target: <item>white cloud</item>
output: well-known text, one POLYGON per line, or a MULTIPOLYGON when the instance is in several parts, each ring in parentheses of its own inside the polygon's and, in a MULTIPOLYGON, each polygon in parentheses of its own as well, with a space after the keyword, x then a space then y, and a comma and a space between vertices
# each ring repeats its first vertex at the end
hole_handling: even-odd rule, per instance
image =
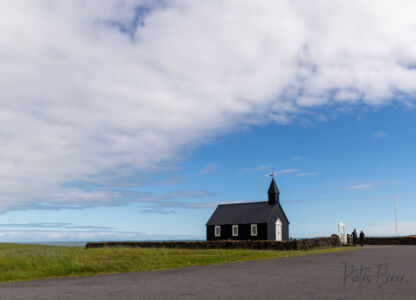
POLYGON ((317 172, 301 172, 296 175, 298 176, 302 176, 300 177, 307 176, 314 176, 318 174, 317 172))
POLYGON ((378 139, 381 138, 385 137, 386 135, 386 134, 383 130, 379 130, 375 132, 374 131, 373 137, 378 139))
MULTIPOLYGON (((275 176, 278 176, 282 174, 287 174, 296 173, 302 171, 301 169, 295 169, 287 168, 289 169, 275 170, 275 176)), ((271 172, 264 174, 264 176, 271 176, 272 174, 272 172, 271 172)))
POLYGON ((253 173, 265 170, 267 169, 270 170, 270 174, 269 172, 266 176, 269 176, 271 173, 273 169, 273 166, 271 165, 261 165, 253 167, 250 168, 246 168, 240 171, 240 173, 253 173))
POLYGON ((313 1, 208 1, 204 2, 181 0, 165 3, 159 7, 156 1, 20 1, 0 2, 0 211, 64 205, 108 205, 123 199, 121 192, 93 191, 69 185, 77 181, 108 184, 121 178, 130 178, 138 172, 156 170, 177 163, 181 155, 218 135, 243 125, 262 124, 269 121, 285 123, 315 107, 336 103, 378 105, 389 103, 393 97, 411 107, 416 88, 416 37, 413 33, 416 23, 412 12, 416 9, 415 1, 313 1), (135 7, 144 3, 153 9, 139 21, 145 25, 134 28, 135 7))
POLYGON ((376 186, 373 184, 359 184, 355 185, 347 186, 343 187, 343 189, 350 190, 367 190, 372 189, 376 186))
POLYGON ((307 158, 305 156, 301 155, 295 155, 290 158, 292 160, 301 160, 307 158))
POLYGON ((283 170, 278 170, 278 174, 283 174, 296 173, 301 171, 303 170, 297 169, 281 169, 283 170))
POLYGON ((219 165, 218 163, 211 163, 207 165, 202 169, 201 169, 199 173, 202 175, 215 171, 218 169, 219 165))

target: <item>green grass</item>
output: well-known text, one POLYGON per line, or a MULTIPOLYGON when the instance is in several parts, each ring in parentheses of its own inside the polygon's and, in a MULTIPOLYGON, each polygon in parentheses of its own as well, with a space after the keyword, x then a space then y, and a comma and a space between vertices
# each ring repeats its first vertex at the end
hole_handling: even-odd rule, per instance
POLYGON ((345 247, 326 249, 317 249, 305 251, 246 250, 238 249, 198 249, 194 250, 182 249, 114 248, 85 249, 81 247, 72 247, 37 245, 11 244, 0 244, 0 281, 11 281, 35 279, 64 276, 73 276, 153 270, 198 265, 202 265, 258 259, 284 257, 326 252, 333 252, 351 249, 354 247, 345 247))

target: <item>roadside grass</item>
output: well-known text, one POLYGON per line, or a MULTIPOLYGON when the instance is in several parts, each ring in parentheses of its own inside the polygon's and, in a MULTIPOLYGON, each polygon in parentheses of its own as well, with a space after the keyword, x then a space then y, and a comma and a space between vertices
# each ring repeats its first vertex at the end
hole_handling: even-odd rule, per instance
POLYGON ((316 253, 335 252, 354 249, 352 247, 325 248, 302 251, 258 250, 230 249, 194 249, 134 248, 120 247, 88 249, 81 247, 54 246, 0 243, 0 282, 14 281, 66 276, 76 276, 153 270, 231 262, 260 259, 299 256, 316 253))

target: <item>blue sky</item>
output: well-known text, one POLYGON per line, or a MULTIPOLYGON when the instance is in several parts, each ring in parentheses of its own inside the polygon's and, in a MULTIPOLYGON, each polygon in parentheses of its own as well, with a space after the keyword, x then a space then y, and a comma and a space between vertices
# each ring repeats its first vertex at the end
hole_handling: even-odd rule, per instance
POLYGON ((291 222, 290 237, 328 235, 337 231, 337 222, 344 221, 349 232, 355 227, 373 235, 394 235, 393 182, 397 182, 399 234, 416 233, 416 222, 411 214, 415 208, 415 161, 416 47, 414 11, 416 3, 407 0, 399 4, 388 1, 339 1, 308 3, 301 1, 223 1, 219 2, 122 0, 108 2, 75 0, 70 2, 14 2, 0 4, 0 241, 92 240, 199 239, 205 236, 205 224, 218 203, 265 200, 272 167, 276 169, 282 204, 291 222))

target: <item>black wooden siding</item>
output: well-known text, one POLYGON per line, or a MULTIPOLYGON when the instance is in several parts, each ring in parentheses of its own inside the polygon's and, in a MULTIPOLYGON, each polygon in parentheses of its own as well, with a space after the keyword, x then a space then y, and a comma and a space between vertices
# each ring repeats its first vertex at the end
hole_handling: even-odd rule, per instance
POLYGON ((251 224, 239 224, 221 225, 221 236, 216 238, 215 234, 215 225, 207 225, 207 240, 229 240, 227 239, 234 240, 267 240, 267 223, 261 223, 257 225, 257 236, 251 236, 251 224), (232 236, 232 225, 238 225, 238 236, 232 236))

